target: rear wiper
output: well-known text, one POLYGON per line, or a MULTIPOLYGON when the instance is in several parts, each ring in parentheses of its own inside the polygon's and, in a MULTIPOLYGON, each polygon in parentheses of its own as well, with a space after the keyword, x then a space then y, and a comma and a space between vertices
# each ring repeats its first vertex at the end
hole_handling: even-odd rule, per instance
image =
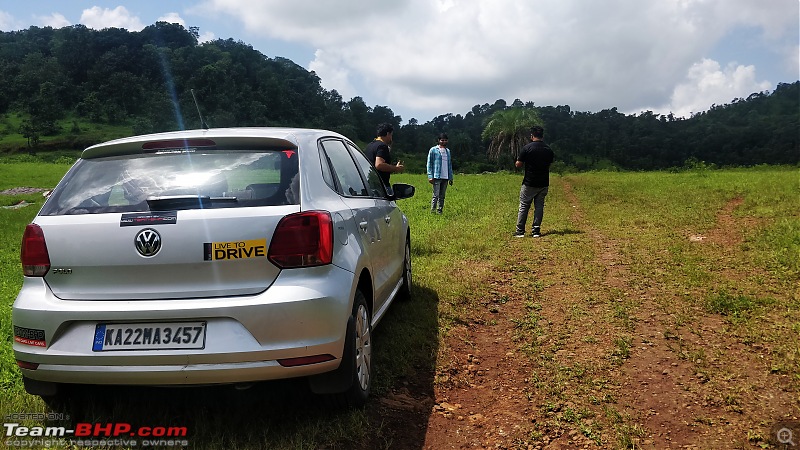
POLYGON ((213 197, 205 195, 175 195, 173 196, 156 196, 148 197, 146 201, 151 211, 162 211, 180 209, 207 208, 214 204, 225 203, 235 203, 239 200, 235 197, 213 197))

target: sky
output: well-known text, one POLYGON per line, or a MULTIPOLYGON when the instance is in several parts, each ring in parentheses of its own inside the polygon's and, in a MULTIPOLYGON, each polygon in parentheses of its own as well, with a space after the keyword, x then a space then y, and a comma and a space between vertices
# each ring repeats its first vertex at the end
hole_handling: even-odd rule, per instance
POLYGON ((319 75, 323 89, 338 91, 345 101, 359 95, 370 106, 387 106, 406 123, 414 117, 420 124, 447 113, 466 115, 475 105, 492 104, 500 98, 511 104, 516 98, 540 106, 569 105, 573 111, 596 112, 614 107, 627 115, 647 111, 686 117, 755 93, 773 91, 778 84, 800 81, 800 0, 791 0, 257 0, 119 0, 115 1, 41 0, 0 0, 0 31, 24 30, 32 26, 57 28, 79 24, 98 30, 111 27, 137 31, 160 20, 198 28, 201 42, 231 38, 249 45, 269 58, 284 57, 319 75))

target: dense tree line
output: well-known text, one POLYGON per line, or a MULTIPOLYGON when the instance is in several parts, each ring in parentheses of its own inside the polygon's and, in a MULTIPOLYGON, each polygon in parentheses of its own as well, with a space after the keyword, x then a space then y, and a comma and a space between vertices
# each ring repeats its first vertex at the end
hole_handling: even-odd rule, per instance
POLYGON ((473 172, 512 167, 513 154, 490 150, 491 141, 483 134, 494 112, 513 110, 540 119, 546 130, 546 139, 556 152, 561 170, 609 168, 645 170, 682 166, 688 161, 702 161, 720 166, 766 164, 799 164, 800 158, 798 139, 800 103, 800 82, 779 84, 774 91, 757 93, 685 119, 649 112, 626 116, 613 108, 594 113, 572 111, 569 106, 540 106, 517 99, 510 105, 504 100, 474 106, 467 114, 442 114, 422 124, 414 117, 401 127, 402 119, 387 106, 368 106, 360 96, 345 101, 337 91, 323 89, 319 77, 285 58, 266 56, 243 42, 230 39, 198 43, 198 29, 160 22, 135 32, 112 28, 97 31, 78 25, 58 29, 32 27, 26 30, 0 33, 0 115, 19 112, 26 118, 16 130, 0 129, 2 134, 19 133, 35 146, 40 137, 78 133, 79 129, 63 130, 58 121, 78 117, 79 121, 129 126, 133 134, 201 127, 191 91, 197 95, 205 121, 214 127, 235 126, 295 126, 333 129, 362 144, 374 138, 376 124, 388 121, 396 126, 394 151, 403 156, 412 170, 423 171, 425 155, 439 132, 448 132, 457 170, 473 172))

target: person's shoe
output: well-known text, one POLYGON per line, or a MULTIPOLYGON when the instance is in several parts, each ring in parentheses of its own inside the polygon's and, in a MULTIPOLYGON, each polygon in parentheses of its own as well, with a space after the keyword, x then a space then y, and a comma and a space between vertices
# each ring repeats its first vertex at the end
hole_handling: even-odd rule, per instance
POLYGON ((531 236, 535 238, 541 236, 541 232, 539 227, 535 227, 532 231, 531 236))
POLYGON ((513 237, 518 238, 524 238, 525 236, 524 232, 515 232, 513 235, 513 237))
POLYGON ((441 215, 443 212, 444 211, 441 210, 437 211, 437 214, 441 215))

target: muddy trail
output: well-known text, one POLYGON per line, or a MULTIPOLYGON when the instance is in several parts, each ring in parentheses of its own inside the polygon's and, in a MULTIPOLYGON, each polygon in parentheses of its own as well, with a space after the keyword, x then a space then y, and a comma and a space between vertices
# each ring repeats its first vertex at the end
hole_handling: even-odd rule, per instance
MULTIPOLYGON (((638 250, 595 229, 567 180, 559 185, 572 209, 568 228, 547 230, 542 238, 509 239, 509 260, 489 275, 485 292, 467 300, 471 316, 450 330, 442 343, 435 373, 421 373, 369 405, 370 422, 382 425, 375 437, 368 438, 363 448, 434 449, 712 449, 779 448, 768 444, 770 429, 779 419, 798 415, 797 389, 788 375, 774 372, 766 361, 768 349, 734 333, 724 318, 684 299, 694 295, 670 285, 653 282, 643 266, 659 272, 659 264, 669 264, 669 255, 637 254, 638 250), (570 251, 554 245, 555 237, 568 235, 577 243, 570 251), (572 256, 569 251, 593 254, 589 262, 572 256)), ((708 233, 682 236, 698 245, 712 245, 721 258, 736 252, 748 224, 732 218, 732 213, 743 201, 737 197, 717 213, 717 226, 708 233)), ((726 264, 716 276, 739 277, 741 269, 726 264)))

